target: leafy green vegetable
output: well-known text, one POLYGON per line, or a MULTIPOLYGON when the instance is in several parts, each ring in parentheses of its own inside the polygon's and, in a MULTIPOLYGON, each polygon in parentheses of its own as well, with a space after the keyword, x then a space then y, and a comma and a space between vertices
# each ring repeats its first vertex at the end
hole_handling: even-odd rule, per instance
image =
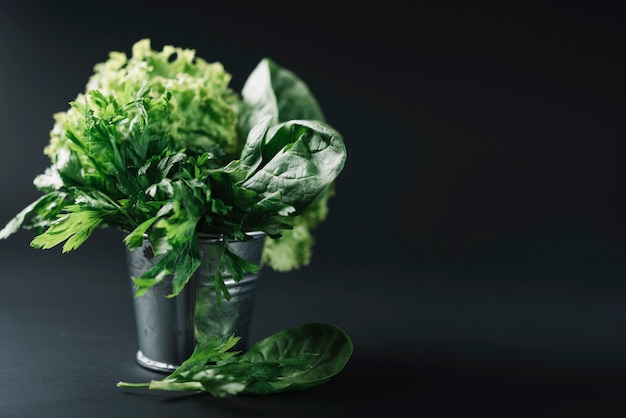
MULTIPOLYGON (((0 239, 5 239, 21 228, 32 230, 35 235, 30 245, 45 250, 62 244, 64 253, 79 248, 97 228, 115 227, 127 233, 123 243, 131 250, 141 246, 147 236, 159 260, 154 267, 140 277, 134 277, 138 296, 168 275, 173 274, 171 297, 178 295, 201 264, 196 234, 222 235, 219 263, 236 280, 260 268, 235 255, 228 247, 231 240, 249 240, 249 232, 262 231, 269 237, 262 262, 279 271, 288 271, 309 263, 314 242, 310 230, 326 218, 328 200, 334 193, 334 181, 343 169, 347 155, 342 136, 325 122, 318 103, 302 80, 270 59, 264 58, 251 73, 239 95, 229 87, 231 77, 220 63, 210 63, 197 56, 193 50, 165 46, 161 51, 152 50, 149 39, 143 39, 133 45, 131 57, 119 52, 111 52, 107 61, 96 65, 83 93, 79 93, 66 111, 55 114, 49 142, 44 151, 52 163, 33 183, 44 194, 11 219, 0 232, 0 239)), ((226 300, 230 297, 221 279, 221 269, 217 269, 215 279, 226 300)))
POLYGON ((141 383, 118 382, 117 386, 127 388, 146 388, 154 390, 177 391, 193 391, 206 392, 217 397, 240 394, 268 395, 288 391, 302 390, 323 384, 339 373, 345 366, 352 355, 353 345, 347 334, 338 327, 327 323, 309 323, 276 333, 256 343, 245 353, 229 351, 240 338, 233 336, 224 340, 216 338, 198 344, 192 355, 178 368, 164 379, 141 383))

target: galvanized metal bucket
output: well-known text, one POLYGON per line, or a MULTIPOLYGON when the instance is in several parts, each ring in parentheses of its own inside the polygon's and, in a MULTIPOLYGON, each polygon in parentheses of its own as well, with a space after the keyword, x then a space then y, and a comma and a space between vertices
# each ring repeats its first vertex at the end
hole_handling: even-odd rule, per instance
MULTIPOLYGON (((135 297, 135 284, 131 282, 139 348, 136 354, 137 363, 148 369, 165 372, 171 372, 190 356, 198 341, 205 338, 218 337, 228 337, 233 334, 241 338, 235 349, 247 349, 249 331, 252 319, 257 283, 261 273, 244 275, 243 280, 236 282, 225 269, 222 274, 231 296, 230 300, 221 299, 221 303, 217 307, 214 284, 212 278, 215 271, 216 257, 212 248, 219 244, 220 239, 213 236, 199 236, 199 242, 202 264, 196 273, 180 294, 171 298, 167 297, 171 292, 171 276, 153 286, 143 295, 135 297)), ((248 233, 252 239, 245 241, 229 241, 230 248, 241 257, 260 265, 266 236, 263 232, 248 233)), ((143 246, 133 251, 126 250, 130 277, 139 277, 159 260, 154 257, 151 244, 145 239, 143 246)))

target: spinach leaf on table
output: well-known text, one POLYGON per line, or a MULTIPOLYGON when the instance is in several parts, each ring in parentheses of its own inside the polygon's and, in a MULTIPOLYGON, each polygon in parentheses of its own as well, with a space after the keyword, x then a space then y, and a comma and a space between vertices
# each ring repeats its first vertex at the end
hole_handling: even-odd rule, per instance
POLYGON ((240 394, 265 395, 288 391, 302 390, 323 384, 341 371, 352 355, 353 347, 351 340, 345 332, 335 325, 320 322, 306 324, 274 334, 256 343, 245 353, 229 351, 240 338, 232 335, 229 339, 213 339, 199 343, 191 356, 178 368, 164 379, 141 383, 118 382, 117 386, 127 388, 146 388, 154 390, 175 391, 194 391, 205 392, 217 397, 240 394))

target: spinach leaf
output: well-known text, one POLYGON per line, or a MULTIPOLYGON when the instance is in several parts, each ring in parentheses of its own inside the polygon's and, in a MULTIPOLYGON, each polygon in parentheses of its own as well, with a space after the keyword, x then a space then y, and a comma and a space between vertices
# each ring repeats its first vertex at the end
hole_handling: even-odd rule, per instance
POLYGON ((353 345, 347 334, 337 326, 328 323, 314 322, 279 332, 257 342, 245 354, 229 351, 238 341, 238 337, 232 336, 227 339, 215 338, 198 344, 191 356, 178 368, 164 379, 141 383, 118 382, 117 386, 127 388, 146 388, 154 390, 177 391, 194 391, 205 392, 217 397, 240 394, 259 395, 267 395, 289 391, 303 390, 325 383, 342 370, 350 359, 353 351, 353 345))
POLYGON ((265 394, 293 390, 300 390, 312 387, 326 382, 333 376, 339 373, 347 363, 352 354, 353 346, 351 341, 345 332, 336 326, 325 323, 308 323, 292 329, 281 331, 254 344, 246 353, 239 357, 239 361, 247 361, 254 364, 269 363, 275 362, 288 365, 288 360, 307 358, 308 367, 302 368, 298 367, 286 368, 280 379, 269 381, 258 380, 247 385, 245 393, 265 394))
POLYGON ((242 111, 238 122, 240 130, 247 132, 264 118, 270 116, 273 124, 293 120, 312 120, 325 121, 323 113, 316 99, 307 86, 296 74, 289 70, 280 66, 270 58, 263 58, 248 77, 242 89, 241 94, 246 106, 242 111))
POLYGON ((267 162, 242 183, 242 187, 253 190, 263 196, 278 192, 285 203, 296 208, 296 213, 300 213, 311 205, 326 189, 336 178, 343 169, 346 157, 346 149, 340 134, 325 124, 316 121, 294 120, 277 125, 269 132, 263 150, 263 159, 267 162))

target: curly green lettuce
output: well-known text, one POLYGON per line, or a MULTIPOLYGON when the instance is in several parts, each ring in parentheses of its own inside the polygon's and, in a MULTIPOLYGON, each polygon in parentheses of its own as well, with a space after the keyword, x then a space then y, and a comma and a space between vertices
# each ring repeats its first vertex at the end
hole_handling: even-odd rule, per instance
MULTIPOLYGON (((152 50, 150 39, 142 39, 133 45, 131 57, 122 52, 114 51, 109 53, 109 60, 94 65, 94 72, 87 83, 85 93, 80 93, 74 102, 90 101, 87 92, 98 91, 104 96, 111 96, 119 104, 130 103, 142 90, 147 89, 149 98, 156 99, 168 95, 170 111, 163 115, 160 109, 149 109, 146 118, 150 121, 152 134, 170 138, 175 149, 187 149, 196 153, 210 152, 219 158, 234 159, 245 137, 239 138, 236 129, 240 101, 238 94, 230 88, 231 76, 219 62, 210 63, 197 56, 195 50, 165 45, 161 51, 152 50)), ((83 110, 72 106, 67 111, 54 114, 55 123, 49 143, 44 152, 54 160, 60 148, 67 144, 66 131, 68 125, 74 125, 84 118, 83 110)), ((100 109, 92 105, 88 107, 97 111, 109 111, 113 109, 100 109)))

